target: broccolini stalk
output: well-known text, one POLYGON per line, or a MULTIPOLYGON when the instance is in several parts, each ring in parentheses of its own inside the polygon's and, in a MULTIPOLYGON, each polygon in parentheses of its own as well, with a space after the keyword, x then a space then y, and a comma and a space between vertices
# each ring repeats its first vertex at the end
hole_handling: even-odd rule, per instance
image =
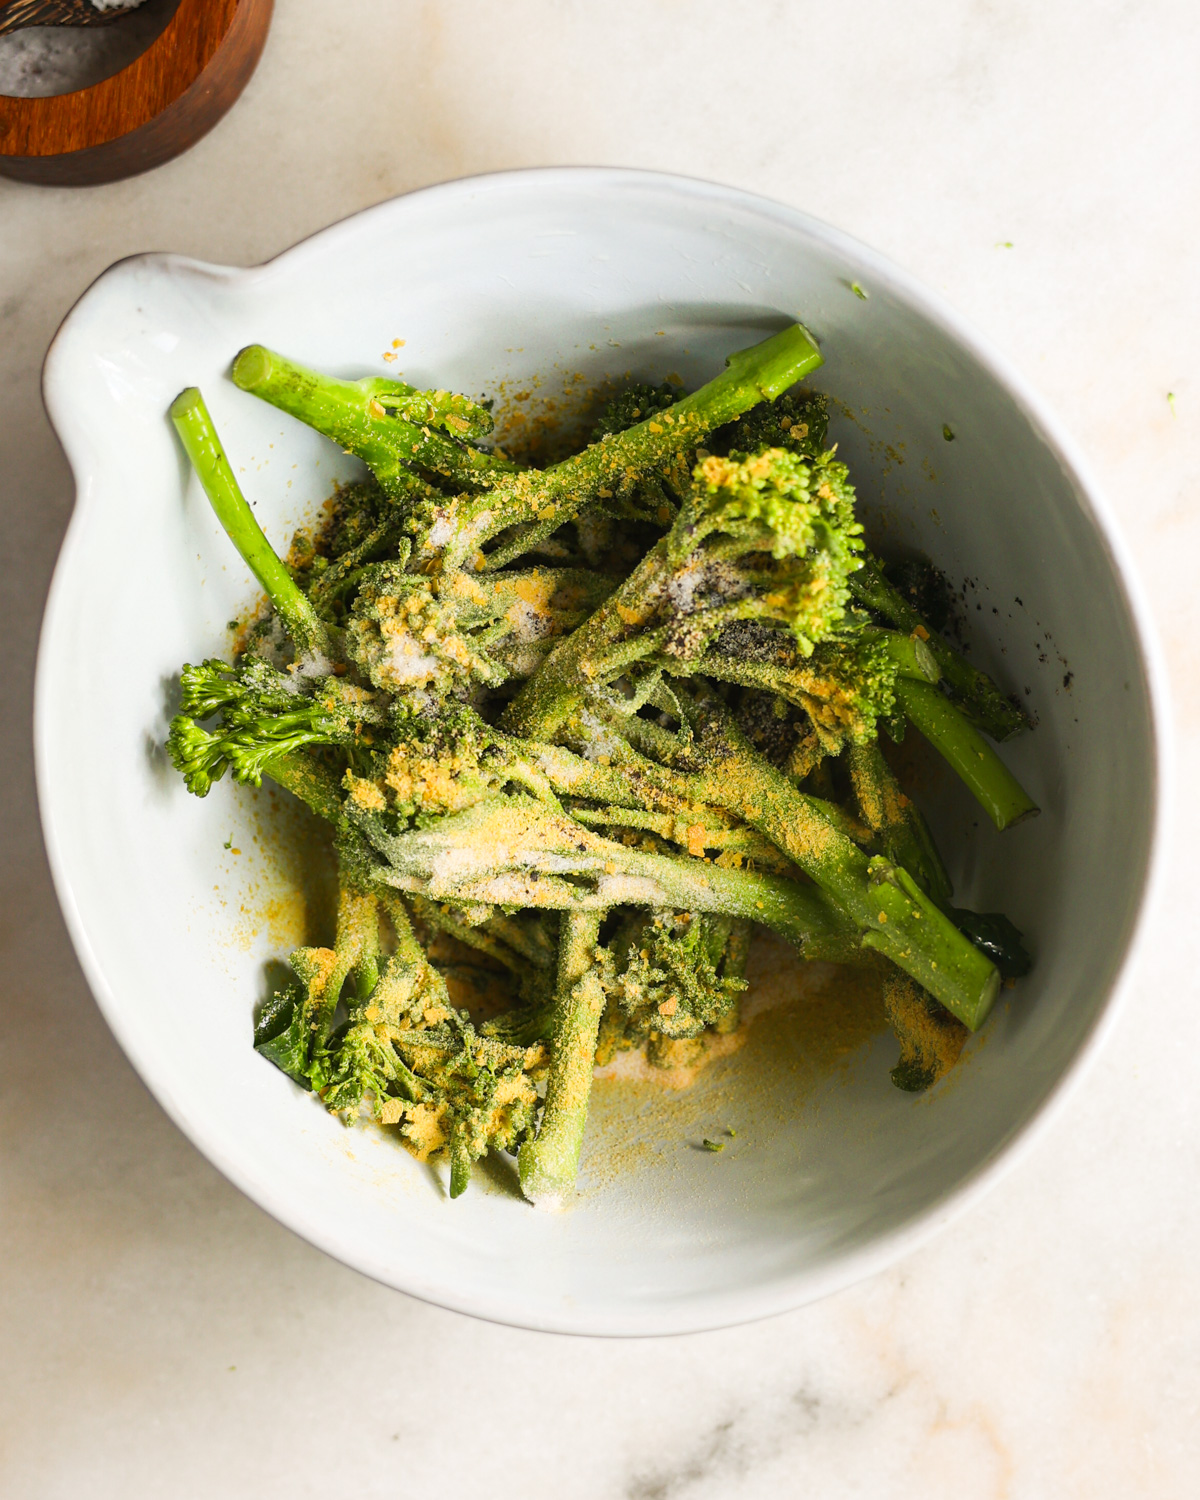
POLYGON ((866 823, 882 837, 886 853, 896 863, 903 866, 934 901, 943 907, 952 894, 952 886, 925 820, 917 807, 904 793, 884 758, 877 742, 849 746, 845 752, 856 799, 866 823))
POLYGON ((794 868, 767 839, 727 818, 718 809, 704 809, 704 823, 671 813, 616 806, 593 808, 573 806, 570 815, 586 826, 604 830, 643 830, 680 847, 695 857, 701 857, 711 850, 718 850, 723 863, 739 869, 745 861, 755 868, 781 874, 794 874, 794 868))
POLYGON ((947 686, 976 726, 998 741, 1005 740, 1029 727, 1027 718, 999 689, 987 675, 974 667, 936 632, 929 629, 918 612, 886 578, 879 560, 868 554, 850 582, 851 590, 862 603, 908 634, 922 634, 936 658, 947 686))
POLYGON ((342 820, 343 800, 336 777, 329 769, 302 751, 278 756, 267 763, 264 773, 284 789, 303 801, 315 814, 336 826, 342 820))
POLYGON ((696 859, 651 853, 603 838, 565 814, 525 796, 495 796, 399 835, 390 833, 379 818, 352 808, 349 816, 387 863, 376 870, 376 878, 399 889, 480 910, 492 907, 595 911, 621 904, 709 912, 753 920, 771 928, 811 958, 862 963, 860 945, 854 929, 817 889, 781 877, 725 868, 696 859))
POLYGON ((366 461, 384 487, 404 498, 417 494, 417 471, 430 471, 458 490, 484 490, 444 500, 423 492, 413 564, 422 569, 437 561, 446 572, 471 564, 500 567, 528 551, 594 501, 621 495, 656 470, 685 467, 688 454, 709 432, 764 400, 771 400, 823 361, 816 344, 798 324, 730 357, 721 375, 674 405, 544 471, 518 470, 514 464, 414 425, 403 416, 405 397, 390 398, 387 381, 344 382, 310 371, 256 345, 242 351, 234 365, 234 382, 320 430, 366 461), (516 527, 517 533, 484 559, 482 550, 490 540, 516 527))
POLYGON ((447 552, 448 565, 461 565, 476 548, 512 525, 526 527, 517 538, 498 547, 487 559, 489 567, 500 567, 529 550, 592 501, 626 493, 651 474, 673 473, 686 486, 689 452, 715 429, 728 423, 763 401, 772 401, 824 361, 817 344, 805 328, 796 323, 760 343, 727 357, 725 370, 695 392, 629 428, 611 435, 547 470, 515 476, 496 487, 512 504, 502 518, 488 513, 488 497, 470 501, 460 520, 463 534, 447 552))
MULTIPOLYGON (((582 748, 585 754, 574 754, 558 746, 536 745, 536 763, 557 792, 616 804, 604 811, 627 808, 632 816, 645 807, 663 811, 645 813, 645 821, 629 819, 629 826, 643 826, 688 847, 690 853, 701 854, 709 849, 733 849, 756 859, 759 848, 750 830, 725 807, 709 805, 701 798, 697 781, 674 763, 680 747, 674 735, 635 715, 624 714, 589 693, 585 712, 573 716, 561 730, 561 738, 582 748), (610 763, 602 765, 587 757, 588 751, 604 755, 610 763)), ((797 794, 813 814, 856 842, 872 842, 871 831, 835 803, 798 790, 797 794)))
POLYGON ((268 596, 301 655, 336 659, 330 633, 271 546, 241 492, 198 388, 187 388, 176 399, 170 409, 172 419, 219 522, 268 596))
POLYGON ((410 896, 407 901, 416 915, 430 927, 444 932, 494 959, 515 974, 553 967, 556 953, 555 941, 546 933, 544 914, 511 915, 493 915, 482 922, 470 922, 460 908, 428 901, 418 896, 410 896))
POLYGON ((607 997, 595 960, 601 910, 575 910, 566 912, 562 921, 551 1039, 551 1058, 541 1119, 535 1140, 523 1143, 518 1154, 520 1184, 525 1195, 537 1208, 560 1210, 574 1193, 582 1141, 586 1123, 599 1025, 607 997))
POLYGON ((885 955, 923 986, 974 1031, 983 1022, 997 994, 1001 977, 991 962, 951 923, 904 868, 881 856, 868 857, 778 770, 754 750, 723 706, 714 698, 694 705, 680 692, 675 695, 687 730, 672 745, 665 736, 661 742, 679 769, 685 769, 699 799, 727 808, 766 836, 812 879, 861 932, 861 944, 885 955))
POLYGON ((922 1092, 931 1087, 957 1063, 969 1035, 967 1029, 907 976, 893 972, 885 982, 884 997, 885 1013, 901 1046, 900 1061, 890 1072, 895 1087, 907 1092, 922 1092))
MULTIPOLYGON (((678 844, 697 858, 711 849, 752 861, 755 865, 786 874, 790 868, 769 841, 743 827, 725 811, 698 803, 686 776, 631 752, 620 765, 605 765, 560 746, 526 742, 494 730, 465 705, 444 705, 438 713, 393 711, 387 735, 379 735, 369 777, 351 773, 346 782, 358 807, 372 811, 387 807, 405 819, 462 810, 498 792, 518 786, 559 811, 559 796, 604 804, 598 808, 580 808, 572 815, 592 826, 641 829, 678 844)), ((870 832, 833 805, 822 804, 829 816, 857 836, 870 838, 870 832)))
POLYGON ((930 684, 907 679, 897 681, 896 696, 907 718, 943 756, 963 781, 998 829, 1002 831, 1038 813, 1039 809, 991 746, 949 699, 930 684))
MULTIPOLYGON (((549 998, 547 981, 551 980, 556 954, 555 942, 548 940, 545 923, 556 924, 556 914, 492 915, 483 921, 473 920, 474 915, 452 905, 436 903, 410 893, 408 900, 415 916, 433 930, 443 932, 491 959, 508 971, 517 984, 522 1010, 540 1006, 549 998)), ((502 1025, 495 1033, 511 1040, 534 1040, 533 1035, 519 1037, 502 1025)), ((535 1035, 544 1035, 540 1028, 535 1035)))
POLYGON ((421 480, 419 471, 428 471, 457 488, 483 487, 518 466, 495 454, 483 452, 469 444, 492 431, 492 420, 484 408, 466 398, 443 391, 427 392, 382 377, 348 381, 317 373, 257 344, 243 349, 233 363, 233 383, 313 427, 367 463, 386 493, 394 499, 409 500, 427 495, 431 488, 421 480))
POLYGON ((844 619, 848 577, 857 565, 862 528, 853 515, 853 494, 845 468, 828 452, 811 463, 783 449, 769 449, 754 456, 706 457, 695 466, 690 490, 671 529, 591 618, 556 648, 508 707, 501 726, 532 739, 552 739, 590 683, 610 682, 648 658, 687 661, 702 654, 710 640, 738 621, 764 622, 786 629, 805 656, 844 619))

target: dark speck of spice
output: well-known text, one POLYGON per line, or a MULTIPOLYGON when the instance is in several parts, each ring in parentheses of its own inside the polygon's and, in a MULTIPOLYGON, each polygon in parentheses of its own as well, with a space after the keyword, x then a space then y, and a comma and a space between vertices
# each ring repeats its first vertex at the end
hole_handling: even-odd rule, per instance
POLYGON ((1069 691, 1073 680, 1073 671, 1068 670, 1063 677, 1063 688, 1069 691))

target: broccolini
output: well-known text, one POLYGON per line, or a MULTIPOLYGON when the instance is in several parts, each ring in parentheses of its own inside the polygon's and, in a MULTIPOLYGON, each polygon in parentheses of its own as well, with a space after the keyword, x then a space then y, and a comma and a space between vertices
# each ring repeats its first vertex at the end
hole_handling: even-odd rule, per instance
POLYGON ((199 391, 183 391, 170 412, 220 523, 268 597, 235 657, 184 666, 167 748, 189 791, 203 798, 223 776, 258 787, 266 776, 302 799, 332 828, 340 894, 333 946, 296 949, 290 980, 261 1011, 253 1037, 259 1052, 344 1119, 374 1118, 422 1159, 449 1159, 451 1198, 467 1189, 473 1164, 491 1149, 513 1154, 524 1195, 542 1207, 566 1205, 575 1193, 594 1067, 625 1047, 656 1057, 737 1026, 753 930, 772 929, 807 958, 876 968, 902 1055, 891 1076, 903 1091, 932 1087, 986 1017, 1000 983, 1029 969, 1019 932, 1001 915, 961 911, 929 828, 885 752, 910 724, 931 741, 1003 829, 1037 809, 988 742, 1029 727, 1022 712, 931 628, 866 549, 848 468, 827 445, 828 402, 797 383, 822 362, 813 338, 798 324, 728 359, 727 368, 690 395, 670 383, 632 385, 607 401, 583 450, 543 470, 525 466, 492 446, 489 403, 374 376, 351 381, 317 373, 257 345, 236 356, 233 383, 319 430, 365 463, 370 477, 338 490, 322 529, 280 558, 245 502, 199 391), (509 999, 481 1020, 450 999, 448 952, 468 955, 509 999), (646 544, 631 566, 630 538, 646 544))

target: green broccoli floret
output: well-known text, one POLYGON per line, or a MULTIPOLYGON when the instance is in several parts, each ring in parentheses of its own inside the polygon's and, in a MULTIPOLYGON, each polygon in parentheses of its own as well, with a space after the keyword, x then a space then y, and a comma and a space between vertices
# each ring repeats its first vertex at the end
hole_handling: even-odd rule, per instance
POLYGON ((725 972, 725 961, 734 924, 731 919, 687 912, 655 912, 630 937, 624 969, 614 987, 616 1001, 625 1017, 627 1035, 639 1041, 656 1032, 672 1039, 689 1039, 719 1025, 735 1010, 738 995, 748 987, 742 974, 725 972))
POLYGON ((299 567, 293 565, 293 575, 322 619, 342 625, 348 601, 352 601, 368 564, 386 557, 406 558, 411 550, 411 541, 404 535, 404 511, 385 495, 377 482, 372 479, 366 482, 337 487, 325 522, 299 567))
POLYGON ((380 726, 386 719, 375 694, 336 676, 309 678, 282 672, 257 659, 245 657, 235 668, 211 659, 199 666, 185 666, 181 675, 181 711, 172 721, 166 749, 193 794, 203 797, 228 769, 235 781, 259 786, 272 762, 310 746, 356 745, 365 726, 380 726), (218 726, 208 731, 195 721, 219 715, 218 726))
POLYGON ((430 711, 412 710, 399 705, 393 709, 388 734, 371 754, 368 776, 349 772, 345 781, 353 808, 373 815, 387 810, 392 827, 465 809, 513 786, 529 792, 558 809, 559 804, 552 785, 532 753, 522 753, 467 706, 450 702, 430 711))
POLYGON ((492 1149, 514 1151, 532 1131, 539 1102, 534 1080, 545 1064, 543 1048, 513 1045, 478 1032, 466 1014, 451 1005, 443 979, 418 945, 400 902, 385 899, 398 939, 397 951, 387 960, 375 989, 353 1009, 348 1026, 330 1056, 330 1081, 323 1095, 328 1108, 351 1114, 365 1098, 379 1122, 398 1125, 403 1138, 421 1159, 447 1147, 451 1166, 450 1195, 457 1198, 468 1186, 471 1164, 492 1149))
POLYGON ((341 870, 336 936, 333 949, 303 947, 294 951, 290 960, 297 982, 276 993, 264 1009, 256 1027, 254 1046, 293 1078, 319 1090, 329 1078, 325 1049, 346 980, 353 979, 360 999, 371 993, 377 983, 379 954, 378 898, 372 891, 364 891, 343 863, 341 870))
POLYGON ((394 519, 398 509, 372 476, 364 480, 344 483, 336 482, 321 529, 321 552, 331 561, 336 561, 360 548, 383 524, 394 519))
POLYGON ((275 996, 258 1020, 255 1047, 297 1081, 317 1092, 328 1109, 352 1120, 364 1110, 380 1124, 399 1127, 400 1136, 420 1160, 447 1149, 451 1165, 450 1195, 457 1198, 469 1183, 471 1163, 492 1149, 514 1150, 532 1131, 538 1108, 536 1078, 545 1065, 544 1048, 515 1045, 478 1033, 467 1015, 450 1004, 443 977, 430 962, 415 937, 402 902, 393 893, 367 894, 344 884, 334 949, 301 948, 290 958, 298 983, 275 996), (380 961, 380 906, 385 907, 398 943, 393 954, 380 961), (348 978, 355 986, 346 1023, 330 1030, 348 978))
POLYGON ((636 382, 609 400, 599 411, 592 432, 592 442, 597 442, 625 431, 672 407, 687 393, 665 381, 658 385, 636 382))
POLYGON ((753 456, 709 457, 696 464, 690 491, 669 533, 590 619, 554 650, 505 711, 503 726, 528 738, 551 739, 575 707, 586 685, 610 682, 642 664, 661 665, 701 658, 710 642, 736 622, 755 621, 786 628, 801 655, 807 655, 844 620, 849 578, 857 564, 862 528, 853 516, 853 493, 844 467, 827 454, 811 464, 784 450, 769 449, 753 456))
POLYGON ((461 571, 427 576, 407 573, 402 562, 376 564, 362 570, 347 633, 348 655, 372 684, 396 694, 434 691, 439 696, 461 692, 476 683, 495 688, 512 678, 530 677, 560 637, 576 628, 612 592, 616 580, 586 570, 544 568, 480 575, 461 571))
POLYGON ((825 449, 828 430, 828 400, 822 392, 800 390, 786 393, 773 403, 757 405, 735 422, 713 434, 712 446, 715 451, 726 454, 733 452, 756 452, 767 447, 786 449, 807 459, 816 460, 825 449))

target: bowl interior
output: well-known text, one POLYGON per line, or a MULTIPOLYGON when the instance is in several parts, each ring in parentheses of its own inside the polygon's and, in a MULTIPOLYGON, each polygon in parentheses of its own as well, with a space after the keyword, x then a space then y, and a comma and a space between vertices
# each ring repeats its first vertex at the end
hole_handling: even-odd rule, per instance
POLYGON ((54 583, 40 659, 37 716, 39 784, 48 843, 70 928, 106 1016, 151 1088, 191 1137, 238 1185, 297 1231, 368 1274, 442 1304, 527 1326, 593 1332, 664 1332, 719 1325, 793 1306, 884 1262, 939 1216, 1031 1123, 1095 1030, 1134 930, 1150 855, 1156 789, 1153 720, 1143 655, 1118 567, 1076 472, 1011 380, 962 328, 878 257, 797 213, 728 190, 643 174, 580 171, 515 174, 451 185, 392 202, 324 233, 263 268, 238 272, 155 255, 124 262, 103 276, 70 316, 47 362, 46 400, 77 477, 80 500, 54 583), (1038 728, 1002 751, 1043 808, 1040 819, 997 836, 955 790, 936 792, 930 809, 963 905, 1007 912, 1028 935, 1037 968, 1003 999, 960 1073, 926 1098, 900 1095, 887 1079, 896 1046, 868 1030, 850 1035, 840 1068, 808 1069, 805 1038, 774 1025, 685 1096, 607 1087, 598 1095, 578 1206, 554 1218, 520 1202, 502 1163, 451 1205, 437 1175, 380 1134, 346 1130, 250 1049, 250 1031, 268 960, 284 956, 320 900, 296 886, 304 820, 274 799, 221 784, 203 803, 187 795, 160 750, 178 665, 227 651, 226 624, 254 600, 254 586, 189 475, 164 413, 182 386, 200 384, 268 534, 282 547, 352 461, 227 381, 232 355, 257 340, 336 373, 401 372, 406 380, 498 395, 502 417, 626 375, 704 380, 728 353, 798 316, 816 333, 828 361, 815 380, 839 402, 833 428, 880 546, 928 552, 962 591, 973 656, 1030 705, 1038 728), (738 1131, 718 1156, 696 1146, 730 1125, 738 1131))

